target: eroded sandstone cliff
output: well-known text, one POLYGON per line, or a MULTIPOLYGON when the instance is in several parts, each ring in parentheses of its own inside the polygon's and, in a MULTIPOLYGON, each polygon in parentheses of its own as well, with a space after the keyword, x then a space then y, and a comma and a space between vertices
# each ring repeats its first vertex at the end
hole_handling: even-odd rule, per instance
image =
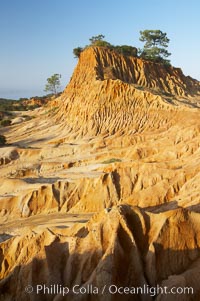
POLYGON ((192 78, 184 76, 180 69, 122 56, 105 48, 90 47, 82 53, 70 82, 60 97, 49 104, 49 107, 36 110, 34 119, 0 130, 6 137, 9 145, 0 149, 0 212, 1 216, 0 231, 0 282, 1 300, 75 300, 119 300, 196 301, 200 298, 198 285, 199 277, 199 227, 200 197, 199 190, 200 172, 200 126, 199 109, 200 83, 192 78), (170 295, 158 293, 153 296, 149 294, 123 295, 109 293, 108 287, 112 285, 129 287, 165 285, 169 288, 191 286, 194 290, 194 294, 178 294, 170 295), (47 294, 35 294, 35 288, 39 284, 65 286, 72 289, 74 285, 98 287, 101 292, 106 284, 105 294, 70 294, 63 297, 59 293, 47 294), (24 291, 27 285, 32 285, 34 292, 29 294, 24 291))

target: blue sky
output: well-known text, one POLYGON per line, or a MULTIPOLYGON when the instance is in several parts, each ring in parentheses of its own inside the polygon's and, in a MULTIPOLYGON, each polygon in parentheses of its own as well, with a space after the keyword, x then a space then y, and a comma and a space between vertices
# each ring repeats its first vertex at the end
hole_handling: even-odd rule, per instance
POLYGON ((0 97, 14 98, 44 95, 44 88, 48 77, 55 73, 60 73, 62 77, 62 87, 65 87, 71 76, 77 61, 72 54, 74 47, 87 45, 90 37, 99 34, 104 34, 106 40, 113 44, 125 44, 142 47, 139 41, 139 31, 146 29, 159 29, 165 32, 170 40, 169 51, 173 54, 170 58, 173 65, 177 67, 181 67, 184 73, 200 80, 200 41, 199 37, 200 21, 199 15, 200 9, 200 0, 169 0, 165 1, 159 0, 121 0, 103 0, 99 1, 89 0, 0 0, 0 97))

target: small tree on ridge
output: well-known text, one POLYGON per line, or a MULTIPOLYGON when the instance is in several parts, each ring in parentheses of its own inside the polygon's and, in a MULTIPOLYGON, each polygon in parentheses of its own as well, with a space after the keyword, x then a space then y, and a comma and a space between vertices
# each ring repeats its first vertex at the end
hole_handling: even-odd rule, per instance
POLYGON ((82 47, 78 47, 73 49, 73 53, 75 57, 75 58, 79 58, 81 53, 83 50, 83 48, 82 47))
POLYGON ((145 31, 140 31, 140 41, 145 42, 144 48, 143 48, 141 52, 141 56, 142 58, 151 60, 165 63, 169 64, 170 60, 164 59, 171 55, 167 50, 168 44, 170 40, 167 38, 167 34, 162 32, 161 30, 143 30, 145 31))
POLYGON ((58 90, 59 89, 61 84, 60 85, 60 81, 61 75, 59 74, 55 74, 51 76, 52 77, 47 78, 47 83, 45 87, 45 90, 43 91, 47 92, 50 91, 54 94, 57 94, 58 90))

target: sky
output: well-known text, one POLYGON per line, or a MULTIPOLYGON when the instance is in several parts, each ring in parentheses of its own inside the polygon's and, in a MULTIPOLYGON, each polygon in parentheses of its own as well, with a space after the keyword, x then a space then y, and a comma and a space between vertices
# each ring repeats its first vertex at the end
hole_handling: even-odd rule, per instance
POLYGON ((126 0, 104 0, 98 1, 90 0, 0 0, 0 98, 9 98, 18 99, 22 97, 41 96, 45 94, 44 90, 47 78, 56 73, 62 74, 61 83, 63 90, 66 86, 78 61, 74 58, 73 51, 75 47, 88 45, 90 37, 100 34, 105 35, 105 40, 115 45, 126 44, 142 48, 143 44, 139 40, 140 30, 151 29, 159 29, 166 33, 170 40, 168 51, 172 53, 170 59, 173 66, 182 68, 184 74, 200 80, 200 41, 199 37, 200 21, 199 15, 200 9, 200 0, 194 0, 126 0))

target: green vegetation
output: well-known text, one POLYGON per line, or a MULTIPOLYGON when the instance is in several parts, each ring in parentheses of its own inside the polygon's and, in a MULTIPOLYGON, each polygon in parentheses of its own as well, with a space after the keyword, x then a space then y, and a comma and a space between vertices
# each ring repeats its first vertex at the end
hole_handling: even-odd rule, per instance
POLYGON ((119 45, 115 46, 106 41, 104 35, 100 34, 96 36, 92 36, 89 40, 90 44, 83 47, 78 47, 73 49, 73 51, 75 58, 79 58, 82 51, 89 47, 93 46, 97 46, 109 48, 109 49, 121 54, 125 56, 129 56, 138 57, 143 59, 161 63, 166 65, 170 65, 170 61, 166 58, 171 55, 167 50, 168 44, 170 40, 167 38, 167 34, 162 32, 161 30, 145 30, 140 32, 140 41, 145 42, 143 50, 136 47, 127 45, 119 45))
POLYGON ((60 81, 61 75, 59 74, 55 74, 51 76, 52 77, 47 78, 47 83, 45 87, 45 90, 43 91, 47 92, 50 91, 54 94, 57 94, 58 90, 59 89, 61 84, 60 85, 60 81))
POLYGON ((52 95, 48 95, 46 96, 42 96, 40 97, 36 96, 29 99, 27 98, 20 98, 19 100, 15 100, 9 99, 0 98, 0 122, 4 116, 6 117, 12 117, 13 114, 12 111, 23 111, 32 110, 41 106, 43 102, 45 104, 47 101, 51 96, 52 95), (37 101, 38 99, 38 103, 32 104, 32 99, 36 100, 37 101))
POLYGON ((14 106, 17 102, 17 100, 8 99, 0 98, 0 111, 4 112, 6 111, 10 111, 17 110, 14 106))
POLYGON ((4 135, 0 135, 0 146, 2 146, 6 144, 6 139, 4 135))
POLYGON ((28 115, 25 114, 25 115, 20 116, 26 120, 26 121, 30 120, 34 118, 36 118, 36 116, 30 115, 32 116, 28 115))
POLYGON ((113 50, 125 56, 130 56, 137 57, 138 55, 138 51, 136 47, 126 45, 123 45, 119 46, 114 46, 113 50))
POLYGON ((159 30, 143 30, 145 31, 140 31, 140 41, 145 42, 144 48, 141 51, 140 57, 147 60, 151 60, 156 62, 160 62, 165 64, 169 64, 171 62, 165 58, 171 55, 167 50, 166 48, 168 47, 169 39, 167 38, 167 34, 159 30))
POLYGON ((101 163, 104 164, 108 164, 117 162, 121 162, 121 159, 116 158, 112 158, 107 160, 106 160, 101 163))
MULTIPOLYGON (((39 107, 43 106, 54 97, 51 93, 51 95, 42 96, 40 97, 36 96, 29 99, 27 98, 21 98, 18 100, 0 98, 0 127, 5 127, 11 125, 12 121, 12 119, 19 115, 14 112, 15 111, 25 111, 32 110, 39 107)), ((23 121, 27 121, 33 118, 35 118, 35 116, 30 116, 25 114, 21 116, 26 120, 23 121)))
POLYGON ((121 54, 125 56, 133 56, 137 57, 137 48, 132 46, 127 45, 115 46, 104 40, 105 36, 101 34, 99 34, 99 35, 91 37, 89 40, 90 42, 90 44, 85 46, 84 48, 82 47, 78 47, 73 49, 73 53, 75 57, 75 58, 79 58, 82 51, 89 47, 93 46, 104 47, 109 48, 109 49, 121 54))
POLYGON ((2 127, 3 125, 5 127, 10 125, 11 124, 11 120, 9 119, 3 119, 3 121, 2 119, 0 123, 2 127))
POLYGON ((75 58, 79 58, 81 53, 83 50, 83 48, 82 47, 78 47, 73 49, 73 53, 75 57, 75 58))
POLYGON ((96 36, 92 36, 89 40, 91 43, 91 45, 98 46, 99 43, 103 41, 104 41, 105 36, 101 34, 100 34, 96 36))
POLYGON ((104 40, 105 36, 101 34, 100 35, 94 36, 89 39, 91 43, 90 46, 97 46, 108 47, 112 47, 112 45, 108 42, 104 40))

